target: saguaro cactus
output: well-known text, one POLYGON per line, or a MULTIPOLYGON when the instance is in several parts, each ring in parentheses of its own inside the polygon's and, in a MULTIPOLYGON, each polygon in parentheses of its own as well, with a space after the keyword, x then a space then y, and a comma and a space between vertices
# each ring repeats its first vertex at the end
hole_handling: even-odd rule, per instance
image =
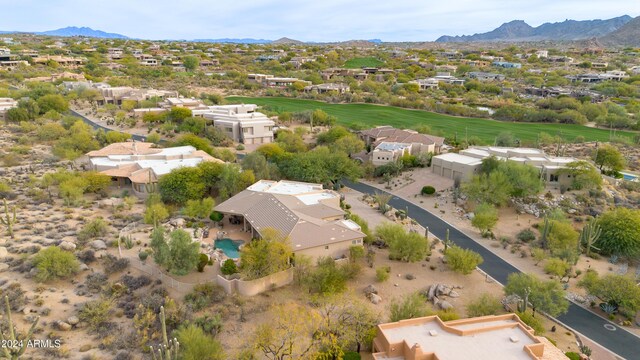
POLYGON ((446 230, 446 234, 444 242, 443 240, 444 248, 445 254, 449 247, 453 245, 453 243, 449 238, 449 236, 450 232, 448 228, 446 230))
POLYGON ((14 237, 13 226, 16 222, 16 208, 15 204, 10 212, 6 199, 3 200, 4 206, 4 215, 0 218, 0 222, 7 227, 7 231, 11 238, 13 239, 14 237))
POLYGON ((176 339, 168 340, 166 326, 164 307, 161 307, 160 311, 160 317, 162 328, 163 344, 159 345, 157 351, 151 345, 150 349, 154 360, 178 360, 179 343, 176 339))
POLYGON ((580 233, 580 239, 578 244, 580 252, 580 247, 583 247, 587 256, 589 256, 592 248, 596 250, 601 250, 593 245, 597 241, 600 236, 602 231, 601 227, 594 222, 589 222, 591 223, 586 224, 580 233))
POLYGON ((27 348, 27 345, 31 338, 39 320, 38 316, 34 322, 25 337, 21 337, 16 334, 12 320, 11 313, 11 309, 8 296, 5 296, 5 302, 6 310, 5 314, 7 318, 8 333, 8 337, 7 339, 0 330, 0 341, 2 345, 0 352, 0 357, 15 360, 19 359, 24 353, 27 348))
POLYGON ((552 225, 549 221, 548 217, 545 216, 544 220, 543 227, 540 232, 541 232, 540 240, 541 246, 543 249, 547 249, 548 245, 548 236, 551 229, 552 225))

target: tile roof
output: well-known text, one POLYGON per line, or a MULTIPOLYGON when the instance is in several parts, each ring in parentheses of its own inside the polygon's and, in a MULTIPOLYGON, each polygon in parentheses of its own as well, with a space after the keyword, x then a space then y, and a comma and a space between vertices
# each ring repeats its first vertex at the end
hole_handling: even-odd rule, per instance
POLYGON ((427 145, 435 144, 438 145, 442 145, 444 141, 444 138, 425 134, 421 134, 414 131, 404 130, 397 129, 389 126, 383 126, 361 131, 360 134, 374 138, 376 143, 379 142, 412 143, 419 143, 427 145))
POLYGON ((240 193, 216 206, 215 210, 223 213, 241 215, 259 232, 265 228, 274 228, 284 237, 288 237, 294 250, 301 250, 331 243, 363 238, 364 234, 355 226, 342 220, 343 211, 339 206, 339 195, 332 191, 324 190, 316 184, 282 181, 276 182, 263 180, 259 181, 240 193), (340 216, 340 220, 324 220, 330 218, 334 218, 340 216))

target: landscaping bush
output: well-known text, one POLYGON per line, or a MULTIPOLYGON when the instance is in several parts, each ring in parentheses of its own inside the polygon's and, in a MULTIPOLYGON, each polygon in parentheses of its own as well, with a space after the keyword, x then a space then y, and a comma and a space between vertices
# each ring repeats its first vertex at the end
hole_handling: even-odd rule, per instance
POLYGON ((533 317, 532 313, 530 312, 518 312, 516 313, 523 322, 532 328, 537 336, 544 334, 545 330, 541 321, 537 318, 533 317))
POLYGON ((44 282, 52 280, 63 279, 67 278, 75 274, 79 271, 79 263, 73 254, 65 251, 55 246, 40 250, 36 256, 35 255, 34 263, 38 271, 35 276, 37 281, 44 282))
POLYGON ((119 258, 115 256, 110 254, 106 254, 103 258, 103 263, 105 274, 109 275, 125 270, 129 265, 129 260, 125 258, 119 258))
POLYGON ((86 264, 92 263, 96 260, 94 251, 90 249, 86 249, 78 254, 77 257, 79 260, 86 264))
POLYGON ((376 269, 376 280, 379 282, 383 282, 388 280, 390 276, 390 269, 387 267, 381 267, 376 269))
POLYGON ((21 309, 26 303, 25 291, 21 289, 21 284, 15 281, 5 288, 0 290, 0 299, 2 302, 2 306, 0 306, 0 313, 4 313, 6 308, 4 302, 5 295, 9 300, 9 306, 12 311, 17 311, 21 309))
POLYGON ((232 259, 227 259, 223 264, 221 267, 221 273, 224 275, 230 275, 234 274, 238 272, 238 269, 235 263, 232 259))
POLYGON ((108 299, 102 299, 84 303, 79 313, 79 318, 80 320, 88 323, 90 327, 94 330, 98 330, 102 326, 109 320, 111 316, 112 308, 113 303, 108 299))
POLYGON ((121 283, 125 285, 128 289, 133 291, 146 286, 150 285, 152 281, 149 277, 145 275, 141 275, 137 277, 134 277, 130 275, 123 275, 120 280, 121 283))
POLYGON ((208 258, 207 254, 201 253, 199 254, 199 258, 197 266, 197 271, 200 272, 204 272, 204 268, 205 268, 209 261, 209 256, 208 258))
POLYGON ((431 195, 435 193, 436 191, 434 187, 432 186, 423 186, 421 190, 421 195, 431 195))
POLYGON ((579 354, 575 352, 566 352, 565 354, 567 357, 568 358, 572 360, 580 360, 581 358, 580 354, 579 354))
POLYGON ((218 314, 216 314, 211 316, 207 315, 195 319, 194 323, 202 329, 206 333, 211 335, 215 337, 215 336, 221 332, 223 324, 222 317, 218 314))
POLYGON ((185 302, 190 305, 193 311, 199 311, 215 303, 222 301, 226 295, 224 289, 219 285, 209 282, 210 283, 199 284, 194 287, 193 291, 185 296, 185 302))
POLYGON ((101 292, 103 286, 107 281, 107 276, 104 274, 99 272, 89 273, 86 278, 84 284, 87 289, 92 292, 97 293, 101 292))
POLYGON ((488 293, 484 293, 476 299, 467 304, 466 308, 468 317, 476 317, 490 315, 497 315, 502 308, 502 304, 501 304, 499 299, 493 296, 488 293))
POLYGON ((216 222, 223 221, 221 220, 225 217, 224 216, 223 214, 216 211, 214 211, 209 215, 209 219, 212 221, 216 222))
POLYGON ((147 251, 142 251, 138 253, 138 255, 139 259, 144 262, 148 258, 149 254, 147 251))
POLYGON ((91 239, 105 236, 108 231, 108 226, 104 219, 100 218, 96 218, 83 226, 83 228, 79 231, 77 235, 79 242, 83 243, 91 239))
POLYGON ((532 230, 528 229, 524 229, 517 234, 517 239, 522 242, 528 243, 536 239, 536 235, 535 234, 532 230))
POLYGON ((343 359, 346 360, 359 360, 361 359, 361 355, 359 353, 351 351, 348 351, 344 353, 343 359))

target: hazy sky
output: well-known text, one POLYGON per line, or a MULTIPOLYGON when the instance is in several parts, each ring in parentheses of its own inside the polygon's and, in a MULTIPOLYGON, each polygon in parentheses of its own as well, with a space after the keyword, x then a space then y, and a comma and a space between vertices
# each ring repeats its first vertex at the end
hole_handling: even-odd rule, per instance
POLYGON ((284 36, 305 41, 331 41, 378 38, 387 41, 431 41, 442 35, 459 35, 490 31, 501 24, 514 19, 524 20, 532 26, 569 19, 580 20, 609 18, 623 15, 640 16, 640 0, 339 0, 114 0, 0 0, 0 30, 43 31, 69 26, 85 26, 138 38, 153 39, 242 38, 276 39, 284 36))

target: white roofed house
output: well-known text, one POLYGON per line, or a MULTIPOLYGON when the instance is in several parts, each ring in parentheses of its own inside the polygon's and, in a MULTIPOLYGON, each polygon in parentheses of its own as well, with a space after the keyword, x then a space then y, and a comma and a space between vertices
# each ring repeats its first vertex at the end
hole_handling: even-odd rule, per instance
POLYGON ((208 154, 191 146, 183 146, 168 148, 156 148, 154 143, 132 142, 113 143, 99 150, 92 151, 86 154, 89 158, 89 162, 91 169, 112 177, 113 180, 117 182, 118 186, 132 186, 133 193, 140 197, 147 197, 149 192, 153 192, 157 189, 155 185, 160 177, 180 167, 194 167, 204 161, 209 161, 222 163, 222 161, 212 157, 208 154))
POLYGON ((494 156, 498 159, 508 161, 514 161, 533 166, 539 169, 541 177, 550 184, 568 185, 573 181, 570 174, 561 170, 566 168, 567 164, 577 161, 575 158, 550 156, 546 154, 542 150, 533 148, 519 148, 484 146, 477 146, 462 150, 458 153, 448 153, 432 157, 432 171, 441 176, 453 179, 458 178, 462 180, 467 180, 479 172, 483 159, 494 156))
POLYGON ((349 255, 349 247, 354 246, 362 246, 365 234, 361 232, 360 226, 350 220, 345 219, 345 213, 340 207, 340 195, 333 190, 324 190, 321 184, 306 183, 282 180, 278 181, 260 180, 233 197, 216 206, 215 210, 226 215, 227 221, 234 224, 240 223, 244 231, 250 232, 253 238, 260 238, 262 231, 269 228, 275 229, 283 238, 288 238, 294 254, 310 256, 314 261, 320 257, 344 258, 349 255))
POLYGON ((6 120, 6 115, 7 111, 13 108, 17 107, 18 103, 17 101, 11 98, 0 98, 0 119, 2 120, 6 120))

